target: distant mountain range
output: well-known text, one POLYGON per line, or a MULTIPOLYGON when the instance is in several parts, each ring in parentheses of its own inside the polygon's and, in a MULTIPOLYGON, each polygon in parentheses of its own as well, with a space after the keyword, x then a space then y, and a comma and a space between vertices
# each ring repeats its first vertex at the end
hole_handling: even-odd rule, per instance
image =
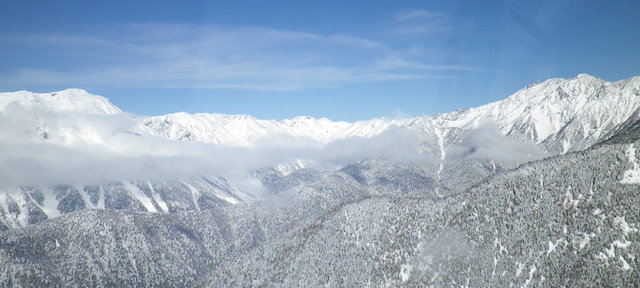
MULTIPOLYGON (((393 126, 408 127, 418 127, 427 133, 444 138, 445 142, 453 142, 446 135, 453 130, 474 128, 486 120, 493 120, 503 134, 522 140, 544 143, 549 150, 563 152, 578 150, 596 142, 619 125, 632 118, 640 107, 640 76, 616 82, 608 82, 582 73, 572 79, 552 79, 526 87, 503 100, 474 108, 460 110, 435 116, 400 119, 387 119, 383 118, 354 122, 335 122, 325 118, 299 117, 280 121, 257 119, 249 115, 199 114, 178 113, 149 117, 133 117, 138 124, 132 132, 157 136, 173 140, 242 146, 253 146, 266 139, 281 136, 296 138, 308 138, 321 144, 351 137, 369 137, 379 134, 393 126)), ((36 113, 69 113, 113 115, 123 113, 121 109, 113 105, 105 98, 90 94, 82 89, 68 89, 63 91, 48 93, 34 93, 26 91, 0 93, 0 111, 6 114, 26 110, 36 113)), ((46 124, 42 123, 42 130, 53 129, 46 124)), ((61 126, 61 131, 52 131, 48 134, 63 133, 61 126)))
MULTIPOLYGON (((52 158, 62 162, 69 154, 90 153, 84 158, 96 158, 112 154, 118 157, 200 157, 207 148, 171 144, 171 141, 210 144, 225 147, 286 147, 281 149, 307 147, 322 149, 328 145, 348 152, 349 139, 381 143, 380 137, 398 129, 418 135, 418 139, 397 149, 411 150, 414 144, 416 150, 433 158, 428 164, 439 192, 444 194, 463 190, 498 170, 543 157, 586 148, 637 120, 640 106, 640 77, 614 82, 608 82, 582 73, 573 79, 551 79, 522 89, 504 100, 482 106, 429 117, 398 119, 381 118, 350 123, 303 117, 280 121, 260 120, 248 115, 198 114, 178 113, 160 116, 142 117, 125 113, 106 99, 79 89, 71 89, 50 93, 34 93, 25 91, 0 93, 0 116, 5 124, 2 130, 4 144, 25 147, 16 154, 7 149, 4 165, 8 171, 18 169, 10 164, 25 158, 37 163, 37 170, 27 167, 5 175, 33 173, 44 177, 67 163, 46 165, 52 158), (49 147, 68 149, 66 153, 37 156, 43 150, 49 151, 49 147), (537 145, 539 149, 533 149, 525 144, 537 145), (502 135, 512 140, 505 142, 502 135)), ((176 174, 172 177, 134 176, 122 168, 122 173, 101 179, 100 175, 113 174, 113 168, 108 171, 96 171, 94 176, 84 180, 82 175, 86 170, 81 163, 66 173, 79 176, 68 180, 60 177, 44 180, 26 175, 15 176, 22 180, 15 183, 7 178, 0 194, 0 227, 18 227, 84 208, 127 209, 137 211, 159 211, 166 212, 198 209, 209 205, 198 205, 198 201, 223 205, 256 199, 265 189, 261 174, 252 172, 272 167, 279 178, 301 168, 316 168, 329 159, 315 159, 302 153, 251 164, 242 176, 231 179, 215 171, 181 173, 180 169, 158 174, 176 174), (173 209, 161 209, 174 205, 173 209)), ((389 148, 360 144, 350 149, 362 151, 337 165, 344 166, 351 162, 377 157, 377 152, 369 153, 365 150, 389 150, 389 148)), ((149 167, 126 158, 109 164, 143 171, 149 167)), ((229 159, 223 159, 218 153, 212 153, 207 161, 224 167, 224 162, 239 161, 231 155, 229 159)), ((398 135, 390 135, 388 142, 400 142, 398 135)), ((155 164, 150 166, 171 166, 175 164, 155 164)), ((322 150, 305 154, 327 153, 322 150)), ((333 158, 346 158, 342 153, 333 158)), ((195 166, 188 162, 182 166, 195 166)))
POLYGON ((104 98, 76 89, 40 94, 23 91, 0 94, 0 168, 3 185, 0 189, 0 236, 0 287, 221 287, 320 287, 406 286, 411 287, 635 287, 640 281, 640 194, 636 193, 640 180, 635 144, 639 139, 640 77, 610 83, 583 73, 572 79, 552 79, 526 87, 502 101, 430 117, 367 120, 351 123, 301 117, 283 121, 259 120, 247 115, 196 114, 179 113, 148 118, 124 113, 104 98))

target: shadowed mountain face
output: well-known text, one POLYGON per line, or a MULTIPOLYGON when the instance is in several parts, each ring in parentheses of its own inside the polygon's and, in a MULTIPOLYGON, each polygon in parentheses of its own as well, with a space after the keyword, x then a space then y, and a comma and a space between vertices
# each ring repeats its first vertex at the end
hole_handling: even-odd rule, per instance
POLYGON ((0 206, 0 231, 33 224, 64 214, 86 209, 101 209, 161 213, 175 213, 183 211, 195 211, 227 206, 242 201, 244 194, 238 195, 234 189, 222 178, 204 178, 181 181, 153 182, 149 181, 140 182, 132 181, 116 182, 97 185, 62 185, 22 187, 14 189, 3 195, 7 210, 0 206))
MULTIPOLYGON (((200 152, 216 149, 213 143, 191 143, 201 138, 173 139, 171 135, 152 135, 147 120, 140 120, 147 128, 126 130, 135 126, 121 125, 117 133, 103 127, 94 134, 89 126, 64 126, 66 120, 45 129, 48 135, 28 145, 60 145, 88 153, 87 147, 101 147, 108 157, 131 151, 114 144, 124 142, 143 149, 147 143, 161 143, 144 156, 154 165, 138 166, 134 156, 125 166, 113 166, 143 177, 129 167, 163 167, 163 163, 154 156, 187 151, 192 158, 249 160, 260 155, 250 151, 279 152, 298 149, 300 143, 308 144, 324 157, 295 158, 288 162, 260 161, 268 168, 250 169, 237 178, 205 177, 199 174, 150 180, 125 180, 88 184, 36 184, 4 189, 0 196, 0 252, 0 287, 361 287, 374 286, 447 287, 453 286, 490 287, 633 287, 640 282, 640 226, 640 168, 636 153, 638 139, 636 78, 610 83, 583 74, 571 80, 553 79, 524 89, 503 101, 431 118, 398 120, 392 125, 382 119, 350 125, 311 119, 297 119, 352 134, 307 134, 302 142, 294 136, 296 129, 286 130, 292 145, 280 150, 256 146, 225 150, 211 158, 200 152), (337 158, 363 149, 390 157, 337 158), (370 138, 349 138, 360 133, 370 138)), ((105 99, 88 97, 75 89, 63 110, 99 102, 93 114, 120 115, 105 99)), ((232 123, 263 123, 240 117, 232 123)), ((25 106, 54 101, 46 97, 25 106)))

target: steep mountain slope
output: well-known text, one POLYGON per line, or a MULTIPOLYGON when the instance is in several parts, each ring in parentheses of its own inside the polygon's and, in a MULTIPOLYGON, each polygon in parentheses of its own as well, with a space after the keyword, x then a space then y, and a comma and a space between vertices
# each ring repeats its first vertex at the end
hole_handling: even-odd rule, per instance
POLYGON ((581 73, 575 78, 567 80, 563 79, 551 79, 518 91, 507 99, 476 108, 469 109, 453 115, 446 114, 440 117, 449 127, 464 127, 483 119, 493 119, 504 134, 520 139, 543 143, 549 151, 562 153, 583 149, 600 140, 609 132, 632 117, 640 107, 640 76, 616 82, 609 82, 581 73))
MULTIPOLYGON (((299 170, 274 182, 275 197, 247 205, 236 205, 199 212, 164 215, 118 211, 84 210, 31 226, 0 233, 0 277, 3 285, 16 287, 57 286, 217 287, 222 286, 316 287, 325 286, 383 286, 438 287, 462 286, 521 287, 633 287, 640 282, 640 217, 639 178, 631 177, 639 167, 635 149, 640 142, 634 139, 595 147, 530 163, 490 178, 461 193, 440 197, 431 188, 420 192, 416 188, 431 185, 429 170, 413 165, 367 161, 333 172, 299 170)), ((617 135, 638 133, 622 130, 617 135)))
POLYGON ((243 194, 235 194, 235 190, 223 178, 208 178, 204 177, 199 179, 190 179, 182 181, 144 182, 123 181, 97 185, 64 185, 20 187, 15 190, 4 189, 4 193, 0 194, 0 231, 33 224, 71 212, 87 209, 102 209, 147 212, 175 213, 183 211, 196 210, 202 210, 236 204, 244 200, 243 194))

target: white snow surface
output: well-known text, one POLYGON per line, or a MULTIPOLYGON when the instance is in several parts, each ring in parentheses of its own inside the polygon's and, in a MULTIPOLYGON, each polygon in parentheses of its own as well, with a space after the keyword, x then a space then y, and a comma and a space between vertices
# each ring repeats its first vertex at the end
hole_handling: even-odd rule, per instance
POLYGON ((628 170, 623 174, 623 179, 619 181, 625 184, 640 184, 640 166, 636 160, 636 149, 633 144, 630 144, 626 152, 628 159, 629 163, 633 164, 633 168, 628 170))
POLYGON ((335 122, 325 118, 317 119, 310 117, 298 117, 281 121, 257 119, 248 115, 203 114, 205 113, 191 114, 181 112, 167 115, 150 117, 143 120, 140 130, 148 134, 175 140, 250 147, 259 143, 278 145, 283 137, 325 144, 340 139, 352 137, 370 137, 381 133, 394 125, 403 127, 408 120, 383 119, 375 119, 351 123, 340 121, 335 122))

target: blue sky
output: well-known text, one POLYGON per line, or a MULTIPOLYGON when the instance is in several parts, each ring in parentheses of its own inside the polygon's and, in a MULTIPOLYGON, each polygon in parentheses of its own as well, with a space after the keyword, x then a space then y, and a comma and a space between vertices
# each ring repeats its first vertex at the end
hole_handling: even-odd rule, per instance
POLYGON ((350 121, 381 117, 432 115, 500 100, 530 83, 554 77, 571 78, 582 72, 611 81, 640 75, 640 1, 514 1, 154 1, 25 1, 0 2, 0 91, 28 90, 46 92, 70 88, 81 88, 106 97, 126 111, 143 115, 157 115, 180 111, 248 114, 267 119, 280 119, 303 115, 350 121))

